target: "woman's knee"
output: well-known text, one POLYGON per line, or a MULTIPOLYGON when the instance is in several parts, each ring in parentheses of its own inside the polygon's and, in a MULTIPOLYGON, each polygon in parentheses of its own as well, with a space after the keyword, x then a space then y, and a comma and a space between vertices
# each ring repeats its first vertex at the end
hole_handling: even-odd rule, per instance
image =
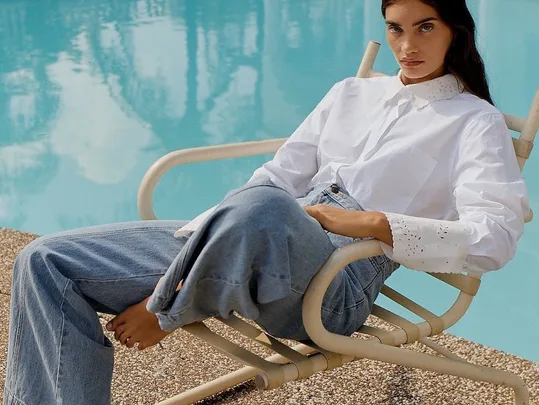
POLYGON ((47 261, 51 261, 51 257, 56 253, 61 253, 61 249, 59 249, 58 244, 53 238, 47 236, 43 236, 34 240, 28 244, 20 251, 15 260, 13 268, 13 282, 15 283, 22 280, 27 280, 29 276, 38 274, 43 267, 48 268, 47 261))
POLYGON ((40 255, 43 249, 43 245, 47 243, 46 242, 44 237, 40 237, 33 240, 29 243, 20 251, 15 260, 15 267, 17 268, 21 266, 31 258, 36 255, 40 255))
POLYGON ((249 228, 253 228, 258 230, 279 227, 302 214, 302 209, 292 196, 283 189, 273 186, 264 185, 251 187, 240 191, 229 198, 225 204, 229 207, 228 214, 232 216, 237 226, 249 228))

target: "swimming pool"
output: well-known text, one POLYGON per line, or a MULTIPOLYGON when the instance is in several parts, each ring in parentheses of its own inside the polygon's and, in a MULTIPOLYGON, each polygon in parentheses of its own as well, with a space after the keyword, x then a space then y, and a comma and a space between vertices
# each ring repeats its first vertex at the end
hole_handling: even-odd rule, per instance
MULTIPOLYGON (((288 136, 316 104, 334 82, 355 74, 367 40, 384 41, 384 29, 379 10, 379 0, 192 0, 53 0, 40 2, 13 0, 0 2, 0 226, 44 234, 81 226, 139 219, 136 209, 136 193, 144 172, 159 157, 175 149, 288 136)), ((539 252, 535 242, 539 237, 539 219, 527 226, 516 257, 504 270, 485 276, 480 293, 464 320, 451 330, 455 334, 531 359, 539 361, 537 312, 539 307, 539 252)), ((539 5, 536 0, 469 0, 478 25, 479 39, 491 81, 492 93, 499 108, 511 114, 525 115, 539 83, 539 31, 535 28, 539 5)), ((220 200, 228 190, 241 185, 268 156, 192 165, 172 170, 157 187, 155 209, 159 218, 190 218, 220 200)), ((433 302, 435 310, 444 310, 452 294, 421 273, 403 270, 393 276, 389 284, 417 297, 420 303, 433 302), (422 287, 433 285, 431 292, 424 293, 422 287)), ((539 170, 539 157, 534 155, 525 170, 532 206, 539 212, 539 177, 530 177, 539 170)), ((376 64, 377 69, 393 73, 397 67, 387 47, 383 47, 376 64)))

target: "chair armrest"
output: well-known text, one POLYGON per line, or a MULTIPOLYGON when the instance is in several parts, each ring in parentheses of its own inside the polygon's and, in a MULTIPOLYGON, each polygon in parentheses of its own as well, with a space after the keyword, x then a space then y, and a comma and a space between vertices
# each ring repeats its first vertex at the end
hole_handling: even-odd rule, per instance
MULTIPOLYGON (((304 297, 302 308, 303 323, 306 331, 311 340, 319 346, 327 350, 339 353, 343 353, 339 349, 339 345, 335 344, 337 342, 345 343, 346 347, 350 345, 347 337, 335 334, 328 331, 323 325, 321 315, 322 302, 327 289, 334 278, 343 268, 354 261, 383 254, 379 240, 369 240, 349 244, 335 250, 311 281, 304 297)), ((356 353, 350 355, 356 356, 356 353)))
POLYGON ((163 175, 170 169, 176 166, 184 164, 191 163, 239 157, 252 156, 270 153, 275 153, 286 140, 288 138, 279 138, 261 141, 247 142, 195 148, 179 150, 169 153, 158 160, 149 168, 142 179, 138 194, 137 203, 139 214, 142 220, 148 220, 157 219, 153 211, 153 205, 152 198, 155 187, 163 175))
MULTIPOLYGON (((383 254, 380 242, 376 240, 369 240, 348 244, 334 251, 312 280, 305 294, 302 309, 304 326, 310 339, 320 347, 326 350, 338 353, 360 357, 364 356, 365 345, 359 343, 366 341, 354 339, 329 332, 323 325, 321 315, 322 301, 327 289, 334 278, 345 266, 354 261, 365 258, 383 254)), ((443 322, 443 331, 454 325, 465 314, 473 299, 473 295, 460 292, 452 306, 442 315, 437 317, 443 322)), ((407 336, 404 330, 399 328, 390 332, 396 345, 407 343, 407 336)), ((415 325, 419 330, 420 339, 432 335, 432 325, 426 321, 415 325)), ((374 342, 379 342, 375 339, 367 341, 374 342)))

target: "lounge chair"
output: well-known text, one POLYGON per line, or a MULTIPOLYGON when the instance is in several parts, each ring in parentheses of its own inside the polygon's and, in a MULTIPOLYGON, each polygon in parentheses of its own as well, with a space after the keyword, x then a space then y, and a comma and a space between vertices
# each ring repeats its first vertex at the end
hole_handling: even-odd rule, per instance
MULTIPOLYGON (((370 359, 507 386, 514 390, 515 404, 522 405, 530 404, 528 388, 520 377, 507 371, 472 364, 427 338, 441 333, 455 324, 463 317, 480 287, 481 277, 463 274, 425 273, 459 290, 458 297, 448 311, 438 316, 388 286, 384 286, 381 293, 423 319, 421 323, 414 323, 377 305, 373 309, 372 316, 380 318, 394 326, 390 331, 363 325, 358 332, 371 337, 364 339, 333 334, 324 329, 321 319, 321 306, 323 297, 334 276, 348 264, 359 259, 382 254, 379 241, 369 240, 350 244, 336 250, 313 279, 304 298, 303 309, 304 326, 311 340, 291 347, 266 334, 251 324, 235 316, 218 320, 277 353, 265 359, 213 332, 202 321, 182 328, 247 366, 232 373, 160 402, 159 405, 190 404, 254 378, 257 388, 265 390, 274 389, 289 381, 307 378, 315 373, 339 367, 345 363, 363 358, 370 359), (418 341, 444 356, 436 356, 405 349, 399 346, 418 341)), ((138 205, 140 215, 143 220, 156 219, 152 207, 152 197, 155 186, 166 171, 177 165, 228 158, 274 153, 285 142, 286 138, 204 147, 174 151, 159 159, 147 172, 143 179, 139 190, 138 205)), ((521 134, 519 138, 513 138, 515 151, 521 170, 531 153, 534 139, 539 128, 539 90, 535 97, 527 119, 505 115, 507 125, 512 130, 521 134)), ((383 75, 372 69, 380 44, 370 41, 357 73, 357 77, 370 77, 383 75)), ((531 210, 525 221, 530 222, 533 216, 531 210)))

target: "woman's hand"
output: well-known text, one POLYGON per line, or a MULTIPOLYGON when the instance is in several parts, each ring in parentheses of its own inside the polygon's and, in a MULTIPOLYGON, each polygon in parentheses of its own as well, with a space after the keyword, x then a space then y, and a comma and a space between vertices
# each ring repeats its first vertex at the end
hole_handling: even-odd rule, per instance
POLYGON ((319 222, 323 228, 333 233, 355 238, 360 238, 373 237, 392 247, 393 241, 391 231, 388 220, 383 213, 374 211, 352 211, 321 204, 304 207, 305 211, 319 222))

